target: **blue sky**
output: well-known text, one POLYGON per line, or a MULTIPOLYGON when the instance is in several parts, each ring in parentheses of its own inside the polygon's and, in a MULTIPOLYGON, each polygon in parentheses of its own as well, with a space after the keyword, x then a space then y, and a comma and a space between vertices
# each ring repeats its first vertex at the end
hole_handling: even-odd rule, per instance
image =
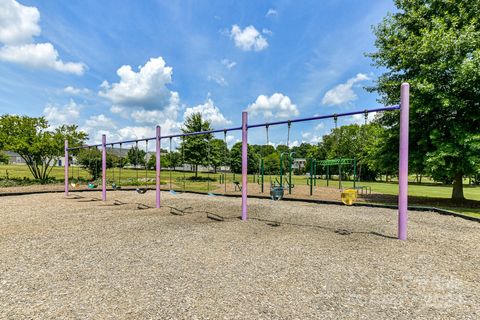
MULTIPOLYGON (((366 93, 363 87, 371 84, 382 71, 371 66, 371 62, 363 53, 374 51, 374 37, 371 30, 387 13, 396 10, 390 1, 330 0, 318 1, 65 1, 0 0, 0 113, 12 113, 46 117, 53 126, 63 123, 75 123, 88 132, 92 141, 99 141, 101 133, 106 133, 109 140, 151 136, 156 124, 160 124, 165 132, 177 132, 185 116, 197 111, 202 112, 216 129, 239 124, 242 110, 250 111, 250 123, 339 112, 378 106, 376 94, 366 93)), ((292 126, 292 143, 315 142, 332 127, 331 121, 292 126)), ((286 128, 276 128, 271 134, 272 143, 286 143, 286 128)), ((250 134, 251 143, 264 143, 265 133, 261 130, 250 134)), ((363 120, 352 118, 341 120, 345 123, 363 120)), ((231 144, 239 138, 236 134, 228 138, 231 144)))

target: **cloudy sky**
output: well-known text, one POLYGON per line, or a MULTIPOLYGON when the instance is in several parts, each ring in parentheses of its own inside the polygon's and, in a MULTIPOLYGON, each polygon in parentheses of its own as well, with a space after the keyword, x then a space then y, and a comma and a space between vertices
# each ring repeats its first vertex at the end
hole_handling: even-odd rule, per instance
MULTIPOLYGON (((177 132, 185 116, 198 111, 211 121, 215 129, 241 124, 241 111, 248 109, 251 123, 341 112, 378 106, 376 94, 366 93, 363 87, 371 85, 381 71, 371 66, 371 61, 363 54, 374 50, 374 38, 370 28, 395 9, 390 1, 381 0, 269 1, 143 1, 94 0, 68 1, 0 0, 0 112, 46 117, 53 126, 63 123, 75 123, 90 134, 91 141, 99 141, 101 133, 107 133, 107 140, 152 136, 156 124, 161 125, 164 133, 177 132)), ((332 121, 292 125, 291 144, 316 141, 332 127, 332 121)), ((286 128, 273 128, 270 137, 273 144, 286 143, 286 128)), ((249 133, 251 143, 265 143, 264 129, 249 133)), ((345 123, 364 121, 359 118, 341 120, 345 123)), ((231 144, 239 138, 235 133, 228 137, 231 144)))

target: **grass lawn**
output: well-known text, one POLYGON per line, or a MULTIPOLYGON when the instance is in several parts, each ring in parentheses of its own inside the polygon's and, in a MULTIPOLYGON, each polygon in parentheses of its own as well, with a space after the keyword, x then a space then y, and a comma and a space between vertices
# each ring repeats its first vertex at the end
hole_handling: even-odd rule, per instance
MULTIPOLYGON (((171 173, 172 189, 181 190, 184 188, 184 177, 186 178, 185 185, 185 189, 191 191, 201 191, 205 192, 212 189, 213 182, 209 184, 207 181, 196 182, 190 181, 187 179, 194 176, 194 172, 186 172, 172 171, 164 170, 161 176, 162 184, 169 186, 171 173)), ((432 198, 449 199, 452 191, 452 186, 428 182, 420 184, 413 182, 414 178, 412 175, 409 187, 409 196, 432 198)), ((0 165, 0 179, 7 177, 12 178, 33 178, 27 167, 23 165, 0 165)), ((137 170, 133 169, 122 169, 120 185, 141 185, 145 183, 145 170, 141 169, 137 170), (138 175, 140 180, 136 180, 138 175)), ((357 182, 357 185, 370 186, 374 192, 389 195, 398 195, 398 186, 397 182, 357 182)), ((472 200, 480 201, 480 187, 464 185, 464 194, 467 199, 472 200)), ((452 210, 466 215, 480 217, 480 208, 459 208, 448 206, 440 206, 446 209, 452 210)), ((78 176, 85 181, 90 180, 90 174, 85 170, 74 167, 70 171, 70 179, 73 175, 73 181, 76 181, 78 176)), ((118 184, 119 172, 119 168, 106 170, 109 183, 114 181, 118 184)), ((60 181, 64 178, 64 167, 54 167, 51 176, 60 181)), ((231 186, 233 181, 241 181, 241 175, 237 174, 227 173, 227 183, 231 186)), ((293 176, 293 182, 297 185, 303 185, 307 184, 307 180, 305 176, 293 176)), ((155 173, 154 169, 147 172, 147 184, 154 184, 155 173)), ((265 175, 264 180, 265 185, 269 186, 271 180, 275 180, 275 176, 271 176, 265 175)), ((353 187, 353 181, 344 181, 342 184, 343 188, 353 187)), ((317 179, 317 186, 327 187, 327 181, 317 179)), ((338 181, 329 181, 329 187, 334 188, 338 188, 338 181)), ((218 181, 220 173, 209 175, 218 181)), ((254 182, 254 175, 249 175, 249 182, 254 182)), ((208 173, 199 173, 198 175, 202 177, 207 177, 208 173)))

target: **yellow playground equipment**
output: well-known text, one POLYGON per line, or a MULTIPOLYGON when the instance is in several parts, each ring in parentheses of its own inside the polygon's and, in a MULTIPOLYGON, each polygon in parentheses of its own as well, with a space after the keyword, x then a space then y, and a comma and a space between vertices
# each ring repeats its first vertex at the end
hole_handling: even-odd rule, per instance
POLYGON ((344 204, 349 206, 353 204, 357 198, 357 190, 353 189, 346 189, 341 192, 341 199, 344 204))

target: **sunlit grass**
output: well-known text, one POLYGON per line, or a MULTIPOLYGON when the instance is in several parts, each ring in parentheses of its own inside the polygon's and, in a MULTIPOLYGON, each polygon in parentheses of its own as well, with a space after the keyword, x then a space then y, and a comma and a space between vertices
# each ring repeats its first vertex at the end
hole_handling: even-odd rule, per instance
MULTIPOLYGON (((214 189, 214 185, 218 185, 221 173, 210 173, 210 174, 199 172, 197 176, 214 178, 217 181, 209 183, 205 181, 197 182, 188 180, 194 176, 194 172, 187 172, 162 170, 161 175, 162 187, 170 188, 170 179, 171 181, 172 189, 179 190, 201 191, 205 192, 214 189)), ((145 176, 147 179, 147 184, 154 184, 155 176, 155 170, 150 170, 125 168, 121 170, 117 168, 107 170, 107 179, 110 183, 114 182, 121 185, 141 185, 145 184, 145 176)), ((409 186, 409 195, 414 196, 434 198, 451 198, 452 186, 429 182, 418 184, 413 182, 412 176, 409 186)), ((7 176, 11 178, 33 178, 26 165, 0 165, 0 179, 7 176)), ((393 195, 398 195, 398 186, 397 182, 357 182, 358 185, 371 187, 374 192, 393 195)), ((79 176, 83 181, 87 181, 92 178, 87 171, 78 167, 71 167, 69 174, 70 179, 77 180, 79 176)), ((464 194, 467 199, 476 200, 480 200, 480 187, 464 185, 464 194)), ((233 181, 241 181, 241 174, 227 173, 227 184, 229 189, 233 189, 233 181)), ((54 167, 52 171, 51 176, 60 181, 64 180, 64 167, 54 167)), ((306 176, 294 176, 292 178, 294 184, 299 185, 307 185, 307 180, 306 176)), ((264 175, 264 185, 269 186, 271 181, 275 181, 276 176, 264 175)), ((322 179, 317 179, 317 186, 322 187, 327 187, 327 181, 322 179)), ((337 180, 330 180, 328 186, 332 188, 338 188, 339 184, 337 180)), ((342 181, 342 188, 348 188, 353 186, 353 181, 342 181)), ((249 175, 248 180, 251 184, 259 176, 249 175)))

